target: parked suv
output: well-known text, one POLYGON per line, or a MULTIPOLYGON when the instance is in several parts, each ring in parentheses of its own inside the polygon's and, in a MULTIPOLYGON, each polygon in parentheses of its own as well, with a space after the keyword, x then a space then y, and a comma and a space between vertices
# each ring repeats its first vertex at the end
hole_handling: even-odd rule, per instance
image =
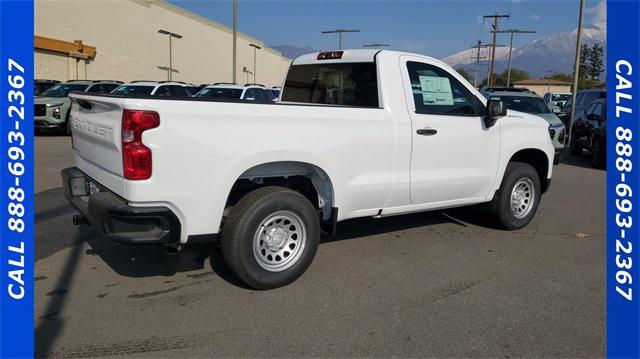
POLYGON ((518 92, 495 91, 490 94, 490 99, 499 99, 505 102, 508 109, 531 114, 541 117, 549 123, 549 134, 553 143, 555 151, 554 160, 554 164, 558 164, 562 150, 564 149, 566 137, 566 128, 558 116, 551 111, 541 97, 534 93, 518 92))
POLYGON ((218 83, 206 87, 197 93, 195 97, 204 98, 235 99, 260 102, 268 102, 273 101, 273 96, 263 85, 253 84, 240 85, 229 83, 218 83))
POLYGON ((194 85, 176 81, 148 81, 134 81, 120 86, 112 91, 111 94, 124 95, 144 95, 168 97, 190 97, 196 94, 194 85))
POLYGON ((53 80, 39 79, 35 79, 34 82, 34 96, 38 96, 45 91, 50 88, 59 83, 61 81, 53 80))
MULTIPOLYGON (((606 97, 606 90, 600 89, 591 89, 587 90, 583 90, 579 91, 576 95, 576 117, 580 115, 587 107, 590 104, 596 100, 606 97)), ((568 129, 570 126, 570 120, 571 114, 572 100, 570 97, 566 102, 560 113, 558 115, 568 129)))
POLYGON ((567 101, 571 98, 572 94, 570 93, 546 93, 543 97, 544 102, 545 102, 551 111, 555 112, 554 109, 558 108, 558 111, 563 108, 567 101))
POLYGON ((574 122, 570 147, 571 154, 576 155, 580 155, 583 149, 590 151, 591 163, 594 168, 605 168, 606 164, 606 98, 602 98, 593 102, 581 113, 577 117, 574 122))
POLYGON ((109 93, 123 82, 116 81, 100 80, 95 81, 89 80, 73 80, 54 85, 34 99, 34 126, 36 130, 63 130, 70 134, 68 120, 71 101, 68 96, 70 92, 77 91, 85 92, 93 94, 109 93))

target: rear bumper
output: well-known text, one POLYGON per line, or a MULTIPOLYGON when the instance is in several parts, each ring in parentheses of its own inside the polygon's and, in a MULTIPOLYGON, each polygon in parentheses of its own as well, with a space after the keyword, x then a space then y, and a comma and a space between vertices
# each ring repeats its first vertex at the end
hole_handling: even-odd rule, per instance
POLYGON ((73 167, 65 169, 61 172, 64 194, 67 199, 87 220, 90 224, 99 228, 103 235, 116 242, 127 244, 153 244, 176 245, 180 243, 181 224, 176 215, 168 208, 160 206, 149 207, 131 206, 124 200, 103 187, 77 168, 73 167))

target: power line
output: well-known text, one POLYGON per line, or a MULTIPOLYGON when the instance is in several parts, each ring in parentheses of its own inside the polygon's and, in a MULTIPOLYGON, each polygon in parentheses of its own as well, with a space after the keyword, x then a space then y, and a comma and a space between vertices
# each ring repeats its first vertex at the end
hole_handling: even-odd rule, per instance
POLYGON ((509 33, 510 35, 510 43, 508 61, 508 73, 507 82, 506 86, 509 87, 510 83, 511 73, 511 64, 512 56, 513 42, 514 34, 536 33, 536 31, 531 30, 509 29, 507 30, 497 30, 491 31, 494 35, 498 33, 509 33))

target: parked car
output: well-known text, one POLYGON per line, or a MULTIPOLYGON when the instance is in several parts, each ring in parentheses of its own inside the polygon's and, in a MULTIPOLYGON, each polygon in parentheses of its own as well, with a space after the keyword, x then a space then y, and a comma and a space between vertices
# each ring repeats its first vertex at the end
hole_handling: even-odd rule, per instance
POLYGON ((252 84, 240 85, 228 83, 218 83, 206 87, 197 93, 195 97, 202 98, 234 99, 261 102, 268 102, 273 101, 273 97, 270 91, 268 92, 266 88, 262 85, 256 84, 252 84))
POLYGON ((286 285, 297 279, 310 265, 318 247, 321 231, 334 234, 336 222, 359 217, 381 217, 483 203, 487 203, 498 222, 511 231, 525 226, 531 221, 552 177, 554 149, 548 134, 548 124, 541 117, 508 109, 502 100, 487 100, 455 70, 438 60, 422 55, 383 50, 360 49, 306 54, 291 62, 279 103, 257 103, 201 98, 173 98, 165 101, 137 95, 105 96, 73 93, 72 128, 75 165, 62 172, 65 196, 81 213, 76 222, 88 221, 114 241, 132 244, 161 244, 175 254, 186 244, 220 239, 223 256, 232 273, 253 288, 266 289, 286 285), (413 94, 412 84, 420 84, 421 94, 413 94), (99 137, 92 135, 96 130, 114 135, 99 137))
POLYGON ((561 110, 569 99, 571 98, 572 94, 570 93, 546 93, 543 97, 544 101, 552 112, 557 113, 561 112, 561 110))
POLYGON ((518 92, 504 92, 494 91, 489 98, 498 98, 504 101, 508 109, 531 114, 541 117, 549 123, 548 128, 549 134, 554 146, 555 151, 554 160, 554 164, 559 164, 560 156, 565 147, 566 135, 566 128, 558 116, 551 111, 541 97, 534 93, 518 92))
POLYGON ((572 137, 570 145, 570 152, 574 155, 580 155, 583 149, 589 150, 592 166, 596 168, 606 168, 606 119, 607 115, 606 106, 606 98, 601 98, 590 103, 586 109, 575 119, 572 132, 572 137))
POLYGON ((151 96, 174 97, 190 97, 194 95, 195 86, 183 82, 173 81, 156 81, 138 80, 119 86, 110 93, 117 95, 144 95, 151 96))
POLYGON ((77 91, 85 92, 95 94, 106 93, 110 92, 121 84, 122 82, 105 80, 74 80, 54 85, 34 99, 34 128, 37 130, 62 130, 71 133, 68 124, 69 111, 71 102, 68 96, 70 92, 77 91))
POLYGON ((280 100, 280 96, 282 88, 278 86, 275 86, 270 89, 273 96, 273 101, 276 102, 280 100))
MULTIPOLYGON (((583 90, 579 91, 576 95, 576 116, 582 113, 586 109, 589 104, 598 99, 606 98, 606 90, 600 89, 591 89, 587 90, 583 90)), ((558 115, 568 129, 570 126, 570 122, 572 102, 572 98, 569 98, 565 104, 561 111, 558 115)))
POLYGON ((480 91, 485 98, 489 96, 494 92, 500 91, 501 92, 506 92, 504 91, 512 92, 516 92, 531 93, 531 91, 527 88, 499 86, 495 86, 491 87, 483 87, 480 91))
POLYGON ((34 82, 34 96, 38 96, 45 91, 55 85, 61 82, 62 81, 53 80, 39 79, 35 79, 34 82))

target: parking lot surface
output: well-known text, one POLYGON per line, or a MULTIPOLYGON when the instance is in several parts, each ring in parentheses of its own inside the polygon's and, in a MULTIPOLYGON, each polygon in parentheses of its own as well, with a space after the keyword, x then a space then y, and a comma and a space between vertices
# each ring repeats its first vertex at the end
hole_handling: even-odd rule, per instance
POLYGON ((68 136, 36 136, 36 210, 35 319, 37 355, 65 357, 108 356, 176 357, 213 356, 316 356, 525 357, 605 357, 605 172, 589 168, 585 159, 569 158, 569 164, 555 165, 553 182, 530 226, 514 233, 498 229, 478 210, 460 209, 379 219, 361 219, 340 223, 336 238, 325 238, 311 267, 296 283, 273 291, 250 291, 229 275, 215 246, 187 247, 179 257, 167 257, 159 247, 120 247, 99 236, 90 226, 75 227, 71 222, 73 212, 62 196, 58 171, 72 164, 68 136))

